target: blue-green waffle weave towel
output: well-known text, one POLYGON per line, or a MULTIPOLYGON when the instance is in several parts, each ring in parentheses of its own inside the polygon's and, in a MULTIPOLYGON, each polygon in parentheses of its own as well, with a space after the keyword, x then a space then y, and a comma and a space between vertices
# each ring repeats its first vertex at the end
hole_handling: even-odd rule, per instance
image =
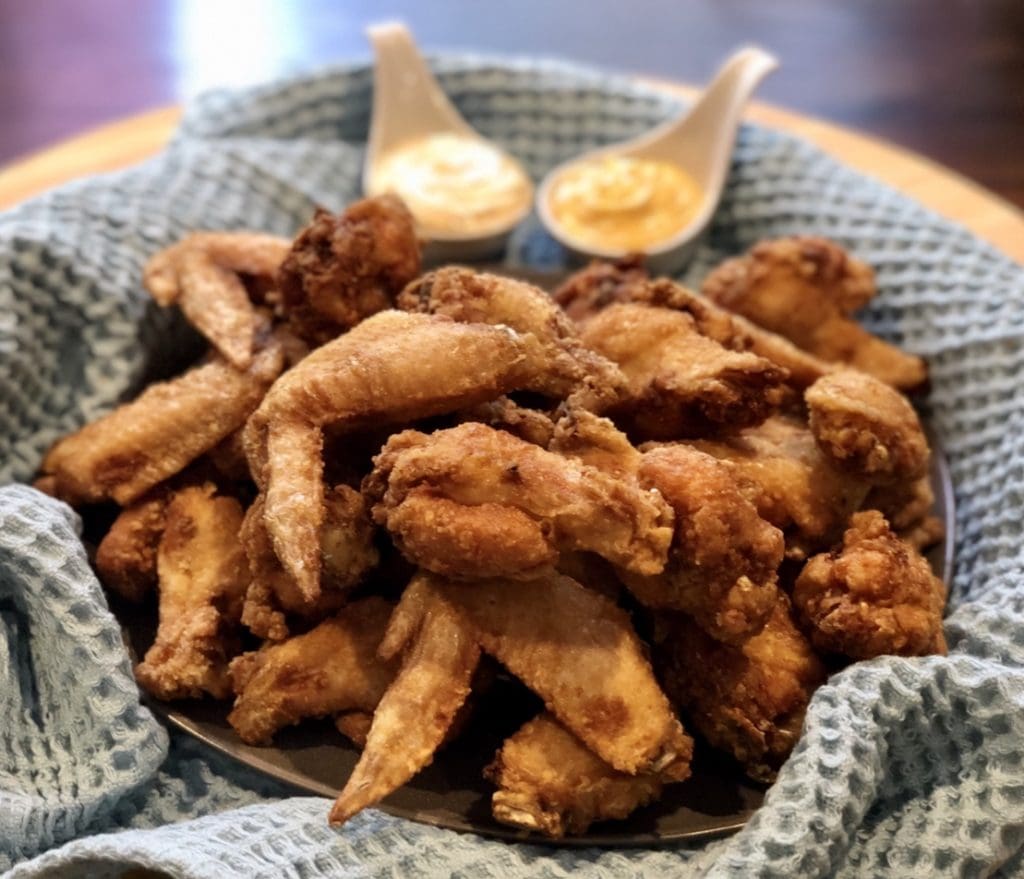
MULTIPOLYGON (((0 488, 0 866, 14 876, 104 876, 144 865, 185 877, 548 876, 980 876, 1024 873, 1024 590, 1022 524, 1024 520, 1024 270, 969 234, 794 139, 748 127, 741 134, 724 201, 688 279, 696 282, 710 265, 764 237, 811 232, 835 238, 875 267, 881 292, 864 317, 872 329, 928 358, 931 368, 930 420, 949 456, 957 490, 956 567, 946 628, 949 657, 862 662, 836 675, 813 697, 803 737, 760 810, 741 833, 707 845, 646 850, 568 850, 490 841, 367 812, 338 832, 326 827, 327 800, 296 797, 182 736, 168 733, 141 704, 117 627, 81 547, 73 511, 21 484, 0 488)), ((49 443, 137 391, 149 375, 195 341, 175 314, 155 307, 139 285, 145 258, 195 228, 250 228, 291 235, 319 203, 337 210, 356 196, 371 93, 370 71, 361 66, 337 68, 255 89, 208 94, 189 109, 176 139, 162 155, 138 168, 69 185, 0 216, 0 484, 29 481, 49 443)), ((436 61, 443 84, 472 124, 512 149, 536 175, 585 148, 635 134, 679 110, 671 99, 606 76, 555 63, 500 62, 462 57, 436 61)), ((534 226, 517 235, 509 259, 557 262, 558 250, 534 226)))

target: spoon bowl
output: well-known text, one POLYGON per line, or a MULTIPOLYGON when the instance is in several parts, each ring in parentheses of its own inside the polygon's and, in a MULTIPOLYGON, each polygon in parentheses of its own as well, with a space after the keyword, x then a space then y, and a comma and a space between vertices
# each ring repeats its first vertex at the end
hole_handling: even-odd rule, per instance
POLYGON ((541 221, 553 237, 577 260, 620 258, 636 250, 584 241, 561 221, 552 206, 555 187, 584 162, 613 158, 643 160, 664 164, 683 172, 699 189, 698 201, 691 209, 684 225, 668 237, 642 248, 648 267, 655 273, 673 274, 679 271, 691 257, 721 198, 742 113, 749 98, 762 79, 778 66, 777 58, 760 49, 749 46, 734 53, 723 65, 697 101, 682 115, 632 140, 607 146, 567 161, 548 173, 538 188, 536 207, 541 221))

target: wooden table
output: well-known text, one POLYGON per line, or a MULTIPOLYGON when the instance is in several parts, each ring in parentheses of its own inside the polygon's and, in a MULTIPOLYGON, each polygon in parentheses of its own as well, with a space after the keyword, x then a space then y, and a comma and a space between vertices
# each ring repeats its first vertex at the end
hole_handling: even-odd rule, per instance
MULTIPOLYGON (((940 213, 963 224, 1024 264, 1024 215, 1016 207, 953 172, 905 150, 816 119, 755 102, 748 118, 807 138, 851 166, 878 177, 940 213)), ((105 126, 60 144, 0 170, 0 210, 48 188, 77 177, 121 168, 138 162, 159 151, 167 141, 181 115, 177 107, 166 107, 105 126)), ((692 88, 661 82, 656 85, 691 96, 692 88)))

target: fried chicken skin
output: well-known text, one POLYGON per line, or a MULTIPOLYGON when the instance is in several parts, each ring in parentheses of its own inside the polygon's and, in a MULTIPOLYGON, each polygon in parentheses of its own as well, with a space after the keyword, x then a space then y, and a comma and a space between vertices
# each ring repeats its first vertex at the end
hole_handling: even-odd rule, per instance
POLYGON ((420 272, 420 252, 412 216, 402 201, 394 195, 387 194, 355 202, 338 216, 319 208, 310 223, 298 233, 280 267, 278 281, 289 328, 300 338, 315 346, 327 342, 371 315, 393 307, 396 295, 420 272))
POLYGON ((166 521, 157 552, 159 591, 159 622, 154 643, 134 671, 139 684, 158 698, 167 700, 208 695, 224 699, 230 692, 227 667, 237 644, 236 630, 250 576, 238 539, 243 515, 240 503, 232 497, 218 496, 213 483, 183 488, 176 492, 166 507, 166 521))
POLYGON ((785 336, 801 348, 826 361, 844 363, 868 373, 900 390, 917 390, 927 382, 926 362, 874 337, 848 315, 868 302, 876 292, 873 273, 868 265, 850 256, 834 242, 815 237, 793 237, 759 242, 746 255, 726 261, 708 275, 701 289, 705 295, 720 305, 745 316, 758 325, 785 336))
POLYGON ((552 435, 547 445, 548 449, 619 478, 635 480, 642 456, 624 433, 618 429, 612 421, 585 410, 568 409, 554 425, 552 435))
POLYGON ((773 611, 761 632, 739 645, 727 645, 708 636, 700 627, 682 614, 661 618, 655 657, 659 674, 671 699, 685 710, 687 717, 711 745, 735 756, 752 778, 770 783, 799 738, 806 709, 813 692, 826 679, 826 669, 792 619, 788 599, 780 592, 773 611))
POLYGON ((256 408, 284 366, 281 347, 272 342, 256 355, 248 369, 241 372, 219 357, 169 381, 150 385, 139 397, 55 443, 43 459, 42 473, 53 477, 53 486, 57 496, 73 505, 112 499, 125 506, 134 502, 153 487, 184 469, 187 465, 238 429, 256 408))
POLYGON ((695 440, 688 444, 729 464, 739 481, 740 487, 753 503, 762 518, 784 532, 787 557, 801 559, 831 544, 842 532, 851 514, 858 509, 869 491, 869 483, 841 470, 821 451, 809 429, 794 419, 776 416, 759 425, 724 440, 695 440))
POLYGON ((492 796, 492 814, 501 823, 536 831, 551 838, 583 834, 593 822, 624 818, 640 807, 658 798, 665 782, 658 774, 632 775, 617 771, 601 760, 549 713, 543 713, 526 724, 505 742, 484 775, 499 788, 492 796))
POLYGON ((637 474, 641 486, 656 488, 675 511, 675 532, 669 563, 661 574, 645 577, 622 571, 620 577, 634 595, 648 607, 686 611, 712 638, 738 644, 760 631, 777 603, 777 571, 785 553, 783 533, 760 517, 754 504, 742 493, 728 464, 682 444, 656 448, 644 454, 637 474))
POLYGON ((936 503, 929 474, 911 482, 901 482, 873 487, 864 502, 863 509, 880 511, 898 536, 919 551, 923 551, 942 540, 945 534, 945 526, 941 519, 930 513, 936 503))
POLYGON ((375 469, 363 484, 363 493, 372 503, 374 521, 387 528, 401 551, 414 563, 437 573, 465 579, 490 576, 531 577, 553 564, 560 552, 586 549, 637 573, 658 573, 664 566, 672 533, 672 511, 659 495, 481 424, 469 423, 428 435, 409 430, 392 437, 375 460, 375 469))
POLYGON ((386 310, 366 319, 346 334, 318 348, 278 380, 247 423, 243 437, 252 474, 265 496, 265 520, 278 558, 310 601, 318 595, 320 571, 319 535, 323 516, 323 430, 329 427, 336 437, 362 429, 453 412, 490 400, 515 389, 543 387, 547 380, 549 359, 535 338, 504 327, 457 323, 442 317, 386 310))
POLYGON ((447 267, 425 274, 407 287, 398 298, 398 307, 407 311, 443 315, 461 322, 505 325, 521 333, 530 333, 543 345, 550 359, 552 382, 563 385, 554 389, 558 396, 567 397, 581 407, 599 411, 618 400, 625 393, 626 379, 614 364, 582 343, 575 326, 546 292, 523 281, 457 267, 447 267))
POLYGON ((138 603, 157 586, 157 548, 166 523, 167 492, 158 488, 122 510, 97 548, 94 564, 101 581, 108 590, 129 601, 138 603))
POLYGON ((732 432, 758 423, 778 408, 783 400, 786 371, 753 353, 730 351, 699 332, 693 318, 681 312, 635 304, 617 304, 603 310, 588 321, 582 333, 585 343, 618 364, 629 381, 629 397, 609 410, 614 419, 623 424, 631 436, 640 439, 670 439, 732 432))
POLYGON ((231 685, 237 698, 228 720, 242 740, 250 744, 269 744, 277 731, 307 718, 322 717, 345 711, 372 712, 396 674, 397 662, 378 658, 377 651, 384 634, 393 606, 382 598, 372 596, 348 605, 307 632, 236 657, 230 664, 231 685))
POLYGON ((291 245, 290 239, 250 232, 196 232, 151 257, 144 268, 143 285, 161 306, 179 305, 186 318, 217 350, 227 361, 240 370, 248 369, 254 355, 260 321, 243 279, 250 276, 271 284, 291 245))
POLYGON ((542 447, 548 447, 555 430, 555 423, 548 413, 519 405, 507 397, 503 396, 461 411, 455 415, 459 422, 478 422, 494 428, 503 430, 521 439, 542 447))
POLYGON ((553 299, 577 325, 581 326, 597 313, 612 304, 630 301, 636 287, 646 282, 648 278, 642 255, 632 255, 613 261, 596 260, 569 276, 553 293, 553 299))
POLYGON ((941 624, 946 597, 945 585, 933 574, 926 559, 894 534, 882 514, 874 510, 854 514, 840 546, 810 559, 793 585, 793 605, 816 648, 860 660, 887 654, 909 656, 947 652, 941 624))
POLYGON ((469 695, 471 681, 480 659, 480 648, 474 633, 460 614, 417 585, 416 579, 407 588, 379 650, 388 659, 403 653, 400 670, 377 705, 361 757, 331 810, 329 820, 332 825, 342 824, 356 813, 386 797, 431 762, 469 695))
POLYGON ((811 430, 820 448, 843 469, 874 483, 912 482, 926 473, 930 455, 928 443, 915 409, 904 396, 890 386, 862 372, 844 369, 823 377, 805 392, 811 430))

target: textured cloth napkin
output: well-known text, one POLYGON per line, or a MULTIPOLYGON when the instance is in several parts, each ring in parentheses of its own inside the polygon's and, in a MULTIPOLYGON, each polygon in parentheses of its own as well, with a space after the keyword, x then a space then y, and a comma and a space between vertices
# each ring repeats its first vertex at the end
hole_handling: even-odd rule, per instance
MULTIPOLYGON (((766 236, 815 232, 835 238, 876 268, 881 293, 863 318, 872 329, 929 359, 933 382, 929 418, 949 457, 957 490, 956 567, 946 628, 949 657, 861 662, 834 676, 813 698, 800 744, 745 830, 712 844, 643 850, 569 850, 490 841, 367 812, 338 832, 326 827, 327 800, 287 797, 287 791, 183 736, 166 732, 140 701, 118 630, 78 538, 79 519, 68 507, 20 484, 0 488, 0 864, 12 876, 117 876, 130 867, 149 866, 176 876, 539 876, 720 875, 724 876, 1015 875, 1024 872, 1024 587, 1021 528, 1024 517, 1024 347, 1024 270, 967 233, 794 139, 748 127, 742 132, 721 211, 687 278, 697 282, 710 265, 766 236)), ((289 235, 308 219, 316 203, 337 210, 356 196, 370 101, 371 71, 361 66, 338 68, 252 90, 207 94, 188 110, 177 138, 162 155, 133 170, 74 183, 0 216, 0 484, 29 481, 47 445, 177 365, 197 341, 175 313, 156 308, 139 285, 145 257, 194 228, 249 228, 289 235)), ((473 124, 521 157, 534 176, 585 148, 636 134, 679 110, 672 99, 616 79, 556 63, 497 62, 463 57, 436 61, 443 85, 473 124)), ((559 261, 559 250, 533 224, 516 235, 508 259, 544 265, 559 261)))

